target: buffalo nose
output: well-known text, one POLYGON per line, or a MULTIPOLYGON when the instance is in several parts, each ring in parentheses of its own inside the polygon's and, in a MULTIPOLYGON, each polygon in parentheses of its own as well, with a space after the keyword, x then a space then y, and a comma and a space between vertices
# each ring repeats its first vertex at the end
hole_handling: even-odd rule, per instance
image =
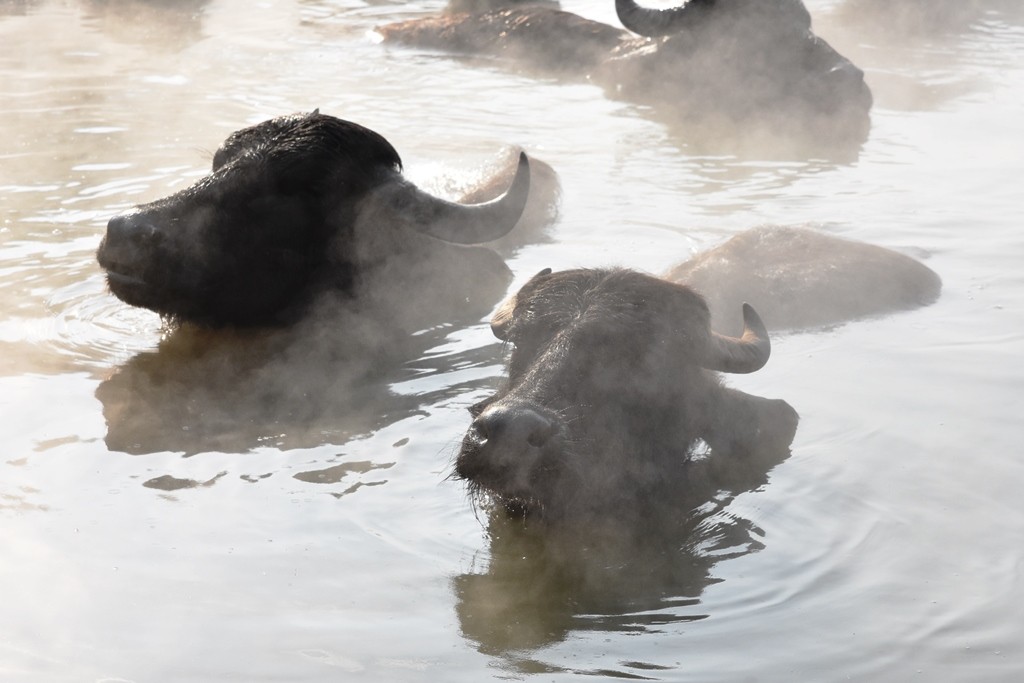
POLYGON ((482 440, 492 445, 508 448, 520 449, 526 446, 539 448, 548 443, 557 431, 557 424, 553 419, 530 407, 522 406, 499 406, 490 407, 477 417, 473 424, 473 428, 482 440))
POLYGON ((160 241, 161 234, 158 228, 138 213, 132 212, 113 216, 108 222, 106 239, 107 243, 138 248, 152 246, 160 241))

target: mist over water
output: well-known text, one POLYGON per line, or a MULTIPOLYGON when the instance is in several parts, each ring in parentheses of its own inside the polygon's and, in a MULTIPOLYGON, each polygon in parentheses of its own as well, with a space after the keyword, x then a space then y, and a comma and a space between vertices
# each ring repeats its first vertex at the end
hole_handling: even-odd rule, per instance
MULTIPOLYGON (((716 135, 664 122, 646 107, 608 98, 596 85, 539 78, 497 64, 378 44, 373 26, 441 11, 441 2, 412 5, 316 0, 251 3, 235 0, 177 3, 32 0, 0 5, 0 128, 0 428, 4 437, 0 483, 0 679, 21 681, 104 680, 567 680, 579 674, 675 681, 1018 680, 1024 672, 1019 607, 1023 600, 1024 518, 1019 501, 1024 294, 1020 149, 1024 148, 1024 14, 1015 3, 995 0, 886 3, 869 0, 811 0, 814 30, 864 70, 875 97, 870 136, 852 157, 716 146, 716 135), (552 165, 562 186, 559 219, 546 234, 507 254, 515 289, 540 269, 622 265, 657 274, 747 228, 768 224, 802 226, 895 249, 922 260, 944 280, 939 301, 918 310, 773 337, 773 356, 763 371, 727 381, 745 392, 788 401, 802 416, 791 456, 706 503, 699 514, 657 531, 664 545, 618 545, 598 532, 561 539, 473 509, 462 484, 447 478, 472 405, 492 392, 503 376, 503 350, 480 315, 439 321, 387 356, 343 353, 355 334, 330 315, 285 332, 215 333, 176 327, 110 296, 94 254, 111 215, 181 190, 207 173, 215 149, 230 132, 271 117, 315 108, 377 130, 400 152, 407 176, 424 189, 455 198, 478 184, 513 145, 552 165)), ((617 26, 613 8, 571 0, 563 8, 617 26)))

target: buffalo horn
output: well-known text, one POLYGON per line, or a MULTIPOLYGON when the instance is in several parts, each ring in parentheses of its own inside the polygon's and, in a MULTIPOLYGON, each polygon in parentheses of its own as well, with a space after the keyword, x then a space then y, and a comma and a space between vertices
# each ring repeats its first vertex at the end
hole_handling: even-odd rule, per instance
POLYGON ((507 234, 515 225, 522 214, 526 204, 530 185, 529 161, 525 153, 520 153, 517 170, 509 189, 500 197, 483 203, 466 205, 444 200, 433 196, 404 181, 400 192, 392 193, 390 203, 394 212, 418 231, 449 242, 461 244, 475 244, 495 240, 507 234))
POLYGON ((616 0, 616 10, 620 21, 625 28, 640 35, 650 37, 659 37, 673 34, 683 29, 701 9, 707 9, 715 0, 685 0, 682 5, 668 9, 652 9, 640 7, 634 0, 616 0))
POLYGON ((751 373, 764 366, 770 355, 771 346, 767 331, 761 319, 751 305, 743 303, 744 331, 742 336, 738 338, 712 333, 708 357, 704 366, 709 369, 729 373, 751 373))

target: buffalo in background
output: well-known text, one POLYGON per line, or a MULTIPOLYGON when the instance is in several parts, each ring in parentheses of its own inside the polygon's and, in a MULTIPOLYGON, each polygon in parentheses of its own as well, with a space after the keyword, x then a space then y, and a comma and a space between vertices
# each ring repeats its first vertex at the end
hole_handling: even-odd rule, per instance
POLYGON ((938 298, 942 285, 940 277, 923 263, 905 254, 875 245, 831 235, 808 228, 764 226, 739 233, 717 247, 701 252, 665 273, 666 279, 688 285, 705 297, 711 312, 712 329, 738 335, 743 327, 739 311, 745 301, 755 307, 769 331, 800 330, 840 324, 853 320, 928 305, 938 298))
POLYGON ((480 497, 495 501, 509 512, 574 524, 613 517, 618 524, 645 519, 666 501, 683 498, 688 490, 717 490, 716 482, 706 480, 761 454, 787 453, 799 418, 785 401, 760 398, 723 386, 716 372, 747 373, 761 368, 768 360, 771 342, 755 310, 744 306, 745 332, 738 339, 711 332, 709 311, 702 297, 688 287, 633 271, 617 270, 541 271, 495 312, 490 325, 496 337, 512 345, 508 381, 502 390, 471 408, 474 417, 455 462, 455 473, 480 497), (695 454, 701 441, 714 451, 715 465, 707 468, 695 454))
POLYGON ((463 205, 432 197, 402 177, 400 156, 381 135, 356 124, 315 112, 277 118, 234 132, 214 154, 212 173, 188 188, 110 219, 97 254, 112 293, 127 303, 147 308, 171 319, 214 327, 273 325, 294 322, 331 292, 333 302, 410 332, 466 312, 485 310, 503 294, 512 276, 500 255, 479 244, 500 238, 513 229, 527 205, 530 185, 530 165, 525 154, 519 154, 515 176, 504 195, 476 205, 463 205))
POLYGON ((779 146, 779 137, 833 147, 839 154, 860 146, 869 131, 872 96, 860 70, 811 30, 811 16, 800 0, 691 0, 672 10, 645 10, 630 0, 616 0, 617 14, 628 31, 584 18, 545 4, 506 2, 502 8, 492 9, 494 3, 460 2, 441 15, 384 25, 378 29, 385 42, 462 53, 497 56, 542 73, 594 82, 615 98, 652 106, 660 118, 700 129, 716 139, 734 138, 779 146))

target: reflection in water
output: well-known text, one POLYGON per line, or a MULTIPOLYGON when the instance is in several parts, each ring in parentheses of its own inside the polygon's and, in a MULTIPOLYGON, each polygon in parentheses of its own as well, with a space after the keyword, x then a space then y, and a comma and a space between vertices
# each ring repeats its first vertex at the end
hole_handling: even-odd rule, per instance
POLYGON ((424 355, 424 351, 443 342, 451 327, 443 325, 387 345, 371 334, 359 340, 343 322, 318 319, 283 330, 243 331, 214 331, 186 326, 171 331, 155 350, 139 353, 120 367, 96 389, 107 425, 106 445, 110 450, 138 454, 168 451, 192 454, 206 451, 245 452, 262 445, 286 449, 343 443, 420 412, 444 397, 466 391, 487 380, 466 379, 415 394, 397 393, 390 386, 416 377, 448 373, 458 368, 493 365, 496 346, 424 355))
MULTIPOLYGON (((13 510, 18 512, 39 511, 45 511, 49 509, 48 505, 34 502, 40 491, 32 486, 19 486, 21 487, 0 489, 0 511, 13 510)), ((23 467, 26 463, 26 459, 7 460, 6 465, 10 466, 23 467)))
POLYGON ((783 137, 767 126, 736 127, 713 121, 683 121, 654 109, 643 109, 644 114, 665 127, 668 139, 689 155, 715 158, 720 164, 723 157, 734 157, 741 164, 754 161, 795 162, 808 165, 811 172, 830 169, 836 166, 855 163, 859 158, 865 139, 861 138, 854 139, 838 137, 831 139, 821 136, 791 134, 783 137))
MULTIPOLYGON (((501 658, 503 668, 521 674, 557 671, 563 668, 536 660, 535 651, 584 632, 611 632, 628 635, 659 630, 666 625, 709 618, 700 608, 700 597, 706 587, 719 581, 711 574, 716 562, 761 550, 763 531, 750 521, 731 515, 727 509, 736 495, 761 488, 767 481, 770 470, 789 456, 789 448, 753 453, 742 460, 711 454, 691 461, 690 486, 676 499, 664 502, 657 513, 637 523, 619 523, 613 518, 582 528, 547 527, 512 517, 497 509, 488 512, 489 562, 485 571, 464 573, 451 582, 457 601, 456 609, 463 636, 476 643, 478 651, 501 658)), ((574 672, 638 678, 641 671, 660 668, 653 664, 632 661, 619 663, 632 672, 590 671, 574 672)))
POLYGON ((312 483, 338 483, 350 474, 365 474, 375 470, 391 468, 395 463, 378 464, 368 461, 348 462, 323 469, 301 472, 293 475, 295 479, 312 483))
MULTIPOLYGON (((110 28, 93 0, 0 1, 0 76, 5 84, 0 171, 0 423, 5 427, 0 472, 0 584, 8 588, 0 615, 0 680, 329 680, 338 679, 478 681, 495 679, 566 680, 574 673, 712 683, 922 679, 954 683, 1019 679, 1022 539, 1020 420, 1022 300, 1019 172, 1024 46, 1008 0, 965 30, 921 40, 884 34, 840 12, 862 0, 808 1, 827 40, 864 67, 878 98, 874 129, 856 164, 774 163, 714 154, 717 142, 668 133, 642 109, 603 97, 597 87, 535 80, 366 42, 362 34, 377 24, 439 9, 444 1, 289 0, 257 3, 223 0, 204 5, 198 34, 159 14, 178 39, 132 42, 155 27, 110 28), (485 544, 458 485, 438 483, 468 419, 455 407, 489 395, 502 370, 484 327, 435 329, 378 374, 348 387, 351 363, 325 360, 308 400, 286 383, 261 333, 244 338, 183 329, 162 334, 156 317, 108 297, 93 255, 109 215, 194 182, 223 135, 247 122, 317 106, 372 125, 417 153, 407 161, 417 180, 441 176, 506 144, 522 144, 552 162, 565 183, 565 209, 550 242, 508 259, 518 278, 540 269, 617 264, 655 271, 762 222, 814 226, 886 246, 915 245, 930 252, 950 294, 917 313, 780 339, 775 375, 742 380, 747 388, 782 387, 806 418, 793 460, 772 471, 770 487, 729 501, 727 494, 632 544, 566 538, 496 516, 485 544), (263 390, 300 402, 280 414, 257 405, 263 390), (212 356, 234 357, 236 367, 203 373, 212 356), (220 447, 246 454, 175 455, 220 447), (174 40, 204 36, 172 54, 174 40), (260 387, 260 371, 285 387, 260 387)), ((612 4, 563 0, 564 7, 614 21, 612 4)), ((959 0, 901 0, 887 8, 956 6, 959 0)))
POLYGON ((602 87, 608 96, 635 104, 637 111, 676 128, 687 141, 721 152, 799 160, 808 156, 854 160, 869 131, 872 98, 861 71, 810 31, 810 16, 800 3, 731 3, 705 13, 690 7, 675 12, 686 23, 658 24, 627 13, 610 25, 534 3, 492 10, 488 3, 472 2, 466 10, 377 26, 383 43, 456 54, 487 65, 502 64, 516 71, 565 81, 582 80, 602 87))
POLYGON ((171 475, 164 475, 153 478, 143 483, 144 487, 168 491, 173 491, 192 488, 209 487, 216 483, 216 481, 227 474, 227 472, 221 472, 206 481, 198 481, 193 479, 172 477, 171 475))

